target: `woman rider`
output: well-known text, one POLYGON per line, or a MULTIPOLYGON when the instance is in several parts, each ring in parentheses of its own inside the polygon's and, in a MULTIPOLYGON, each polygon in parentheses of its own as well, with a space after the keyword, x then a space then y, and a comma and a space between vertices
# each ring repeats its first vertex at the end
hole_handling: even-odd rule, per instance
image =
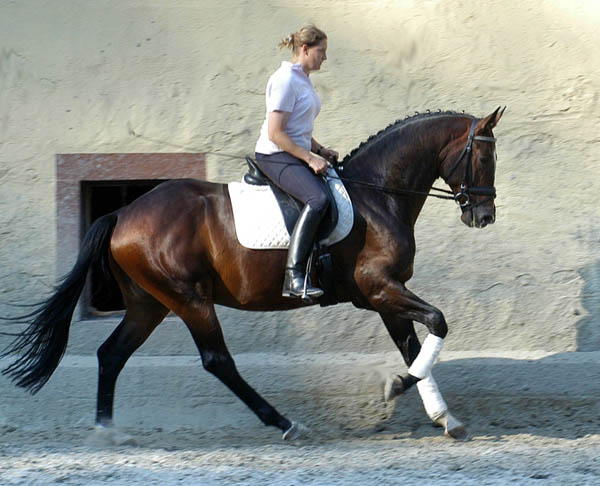
MULTIPOLYGON (((292 62, 283 61, 279 69, 269 78, 266 90, 266 115, 256 147, 256 160, 263 173, 282 189, 305 204, 291 235, 282 294, 286 297, 303 297, 306 263, 312 247, 318 226, 329 204, 328 197, 317 178, 326 172, 330 162, 337 160, 338 153, 321 145, 312 136, 314 121, 321 108, 320 100, 309 77, 310 72, 319 70, 322 62, 326 60, 327 35, 313 25, 307 25, 280 42, 280 48, 286 47, 292 49, 292 62)), ((320 297, 323 291, 308 284, 306 290, 308 297, 320 297)))

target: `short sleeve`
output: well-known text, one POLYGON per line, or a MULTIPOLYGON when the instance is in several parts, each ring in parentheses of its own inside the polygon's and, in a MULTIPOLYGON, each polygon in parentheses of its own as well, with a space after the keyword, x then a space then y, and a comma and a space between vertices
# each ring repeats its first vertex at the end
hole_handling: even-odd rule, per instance
POLYGON ((276 73, 276 75, 272 76, 267 88, 266 99, 266 104, 267 112, 271 112, 278 110, 288 112, 292 112, 295 104, 295 93, 289 75, 280 75, 284 73, 276 73))

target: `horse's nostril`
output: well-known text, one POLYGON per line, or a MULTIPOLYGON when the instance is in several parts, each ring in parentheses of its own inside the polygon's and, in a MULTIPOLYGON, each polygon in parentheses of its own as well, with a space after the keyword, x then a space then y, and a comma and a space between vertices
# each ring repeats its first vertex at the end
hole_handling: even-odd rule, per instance
POLYGON ((484 215, 482 219, 482 222, 486 224, 491 224, 494 222, 494 218, 493 215, 484 215))

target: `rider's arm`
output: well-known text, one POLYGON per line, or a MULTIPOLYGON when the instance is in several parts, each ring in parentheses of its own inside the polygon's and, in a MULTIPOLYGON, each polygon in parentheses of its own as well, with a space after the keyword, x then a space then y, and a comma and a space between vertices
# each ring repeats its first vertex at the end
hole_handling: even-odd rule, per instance
POLYGON ((326 161, 312 154, 312 153, 296 144, 285 131, 291 113, 283 111, 275 110, 268 113, 268 131, 269 139, 284 151, 306 162, 313 171, 318 174, 326 172, 328 165, 326 161))

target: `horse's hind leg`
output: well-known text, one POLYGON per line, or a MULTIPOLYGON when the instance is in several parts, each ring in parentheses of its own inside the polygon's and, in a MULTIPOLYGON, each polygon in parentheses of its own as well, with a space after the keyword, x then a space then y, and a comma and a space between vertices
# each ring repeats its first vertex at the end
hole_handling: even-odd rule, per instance
MULTIPOLYGON (((427 377, 418 381, 417 387, 427 413, 434 423, 444 427, 446 434, 456 439, 465 439, 467 435, 464 425, 450 414, 448 407, 441 394, 436 382, 430 372, 427 377)), ((406 364, 409 368, 418 355, 421 348, 412 320, 400 318, 393 314, 380 314, 391 337, 403 356, 406 364)), ((401 394, 414 383, 409 375, 405 377, 397 376, 385 383, 384 398, 388 401, 401 394)))
POLYGON ((99 370, 96 424, 105 426, 112 425, 115 387, 118 375, 131 355, 139 348, 168 313, 168 309, 132 282, 122 276, 118 278, 126 306, 126 313, 120 324, 100 347, 97 353, 99 364, 99 370))
POLYGON ((278 413, 276 409, 265 400, 241 377, 231 356, 225 344, 221 328, 213 304, 206 302, 197 302, 188 305, 184 310, 180 310, 179 313, 189 329, 201 356, 204 368, 215 376, 223 383, 251 409, 265 425, 277 427, 284 432, 283 439, 295 439, 301 432, 302 426, 293 423, 278 413))

